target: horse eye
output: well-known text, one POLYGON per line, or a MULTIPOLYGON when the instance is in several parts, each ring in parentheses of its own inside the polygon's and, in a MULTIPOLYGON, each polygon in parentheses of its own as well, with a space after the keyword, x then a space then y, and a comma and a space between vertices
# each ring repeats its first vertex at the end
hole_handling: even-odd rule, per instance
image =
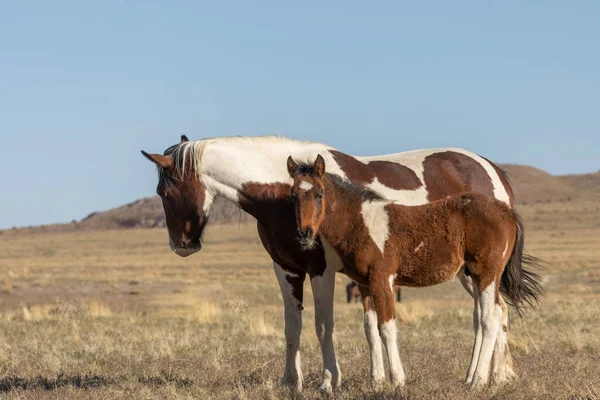
POLYGON ((291 193, 291 197, 292 199, 296 199, 297 195, 295 191, 292 191, 291 193))
POLYGON ((322 198, 322 191, 321 193, 320 191, 316 193, 315 197, 318 201, 319 200, 322 198))

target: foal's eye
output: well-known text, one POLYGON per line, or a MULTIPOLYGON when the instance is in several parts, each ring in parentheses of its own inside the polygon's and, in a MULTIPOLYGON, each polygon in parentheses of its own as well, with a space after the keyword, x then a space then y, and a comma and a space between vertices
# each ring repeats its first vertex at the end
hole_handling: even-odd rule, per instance
POLYGON ((320 191, 316 193, 315 196, 316 199, 319 200, 322 198, 322 191, 320 191))
POLYGON ((296 192, 294 191, 292 191, 291 194, 291 196, 290 196, 292 200, 295 200, 297 196, 296 192))

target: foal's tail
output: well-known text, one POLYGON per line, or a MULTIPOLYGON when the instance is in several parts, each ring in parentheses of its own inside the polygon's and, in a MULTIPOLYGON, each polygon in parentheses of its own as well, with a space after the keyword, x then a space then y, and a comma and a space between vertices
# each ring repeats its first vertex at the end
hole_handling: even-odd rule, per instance
POLYGON ((542 267, 543 262, 538 258, 524 253, 524 229, 519 215, 513 210, 513 217, 517 228, 515 244, 513 250, 501 277, 500 284, 500 291, 510 305, 521 315, 524 309, 527 305, 534 306, 539 303, 539 299, 544 292, 541 283, 541 279, 539 275, 526 268, 526 266, 538 269, 542 267))

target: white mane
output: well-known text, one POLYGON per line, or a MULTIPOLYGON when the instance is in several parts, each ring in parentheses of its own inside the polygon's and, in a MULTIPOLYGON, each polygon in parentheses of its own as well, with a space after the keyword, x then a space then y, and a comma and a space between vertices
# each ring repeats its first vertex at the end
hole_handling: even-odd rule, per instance
POLYGON ((309 141, 303 141, 276 135, 267 135, 265 136, 239 136, 225 137, 207 138, 199 140, 183 142, 177 145, 172 152, 174 162, 183 177, 186 172, 186 165, 189 159, 192 164, 190 170, 198 176, 202 173, 203 165, 203 156, 208 146, 212 144, 252 145, 269 145, 273 146, 282 145, 322 145, 321 143, 309 141))

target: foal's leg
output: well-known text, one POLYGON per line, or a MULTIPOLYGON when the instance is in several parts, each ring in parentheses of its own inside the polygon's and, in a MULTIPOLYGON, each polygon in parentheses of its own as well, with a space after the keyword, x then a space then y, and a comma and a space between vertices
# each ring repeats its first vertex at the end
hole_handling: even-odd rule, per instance
POLYGON ((480 289, 481 296, 479 300, 480 304, 480 322, 482 333, 481 347, 476 369, 471 382, 471 387, 481 387, 488 383, 491 361, 498 332, 501 324, 502 312, 499 302, 496 301, 497 295, 496 285, 499 283, 499 279, 495 279, 492 283, 482 290, 480 289))
POLYGON ((374 384, 380 383, 384 378, 385 375, 381 340, 379 335, 377 314, 371 293, 367 287, 359 286, 359 290, 361 293, 364 312, 364 329, 369 347, 370 355, 370 369, 371 379, 374 384))
MULTIPOLYGON (((502 324, 497 336, 492 362, 492 375, 495 382, 499 383, 504 382, 516 376, 512 367, 512 359, 509 348, 507 336, 508 326, 508 309, 504 300, 501 295, 499 299, 502 312, 502 324)), ((461 282, 466 291, 475 299, 473 284, 473 278, 464 274, 464 266, 458 275, 461 282)), ((474 310, 473 320, 475 335, 477 335, 477 331, 479 324, 479 317, 474 314, 479 310, 474 310)), ((476 359, 475 364, 469 369, 470 373, 467 374, 466 383, 470 384, 476 365, 476 359)))
POLYGON ((286 346, 286 363, 282 383, 295 388, 300 391, 302 387, 303 380, 299 347, 300 343, 300 337, 302 326, 302 310, 303 286, 306 274, 305 272, 293 273, 287 272, 274 262, 274 268, 281 290, 284 303, 285 328, 286 346))
POLYGON ((478 289, 478 285, 473 285, 473 279, 467 276, 463 273, 459 273, 459 278, 465 289, 473 298, 474 302, 473 318, 474 340, 471 359, 465 380, 466 384, 470 385, 477 365, 481 346, 482 334, 480 323, 480 301, 479 303, 480 294, 478 289))
POLYGON ((495 383, 503 383, 517 376, 516 375, 512 367, 512 359, 508 343, 507 333, 509 320, 508 315, 508 307, 501 295, 499 298, 502 315, 501 325, 498 331, 492 362, 492 378, 495 383))
POLYGON ((318 389, 330 394, 341 383, 341 373, 335 356, 332 336, 334 327, 333 312, 334 291, 335 283, 335 269, 327 266, 322 276, 311 276, 311 283, 313 292, 315 311, 315 326, 318 339, 321 346, 323 361, 323 368, 322 383, 318 389))
POLYGON ((397 329, 395 317, 395 308, 393 286, 385 279, 378 282, 371 282, 370 290, 373 294, 373 299, 377 313, 379 333, 386 349, 390 371, 390 378, 394 386, 403 386, 405 383, 405 375, 403 366, 400 359, 397 344, 397 329))

